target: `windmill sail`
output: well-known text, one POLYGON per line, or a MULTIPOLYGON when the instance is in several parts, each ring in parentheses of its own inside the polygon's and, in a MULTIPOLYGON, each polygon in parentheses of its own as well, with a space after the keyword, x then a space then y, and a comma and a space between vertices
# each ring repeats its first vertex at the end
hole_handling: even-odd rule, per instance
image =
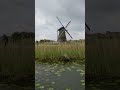
POLYGON ((90 28, 85 22, 85 25, 88 29, 90 32, 90 28))
POLYGON ((72 38, 72 37, 68 31, 66 29, 66 31, 71 38, 72 38))
POLYGON ((70 21, 66 26, 65 28, 67 28, 70 23, 72 22, 70 21))
POLYGON ((62 26, 64 27, 62 23, 61 22, 58 17, 56 17, 62 26))

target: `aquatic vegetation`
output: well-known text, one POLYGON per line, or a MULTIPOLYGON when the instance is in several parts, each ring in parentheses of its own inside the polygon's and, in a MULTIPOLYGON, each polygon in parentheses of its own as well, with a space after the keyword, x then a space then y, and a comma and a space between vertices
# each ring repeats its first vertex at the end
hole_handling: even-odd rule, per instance
POLYGON ((84 78, 85 73, 84 69, 85 71, 85 65, 84 67, 81 63, 81 65, 77 63, 73 62, 73 63, 62 64, 54 63, 51 64, 47 63, 40 64, 36 63, 36 68, 35 66, 36 70, 35 74, 36 76, 36 88, 40 88, 40 90, 57 90, 58 88, 62 90, 74 90, 74 88, 78 87, 76 88, 79 88, 75 90, 83 90, 84 90, 85 84, 85 78, 84 78), (44 89, 43 87, 44 85, 44 89))

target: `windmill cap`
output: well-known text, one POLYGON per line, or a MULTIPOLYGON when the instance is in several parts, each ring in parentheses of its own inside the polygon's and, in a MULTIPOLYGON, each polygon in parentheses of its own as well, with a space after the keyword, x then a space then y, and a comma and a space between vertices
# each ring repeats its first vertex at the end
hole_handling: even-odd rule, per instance
POLYGON ((64 28, 64 27, 62 27, 57 30, 65 29, 64 28))

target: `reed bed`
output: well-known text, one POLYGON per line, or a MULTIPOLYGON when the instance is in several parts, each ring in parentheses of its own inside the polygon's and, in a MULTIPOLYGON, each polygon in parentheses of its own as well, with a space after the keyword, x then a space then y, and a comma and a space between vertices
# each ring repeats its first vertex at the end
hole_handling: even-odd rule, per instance
POLYGON ((85 41, 87 41, 86 46, 86 67, 87 65, 86 70, 86 75, 90 76, 107 77, 119 77, 120 75, 120 70, 119 72, 120 64, 119 66, 120 60, 120 40, 116 38, 116 39, 105 38, 103 39, 91 39, 93 40, 89 39, 85 41))
POLYGON ((5 47, 3 42, 0 42, 0 58, 1 56, 0 61, 0 73, 6 75, 18 75, 16 76, 20 75, 33 74, 34 70, 34 57, 35 59, 34 54, 35 47, 34 49, 34 44, 33 40, 21 40, 23 41, 19 41, 15 43, 14 43, 10 41, 8 43, 6 47, 5 47))
POLYGON ((53 61, 59 61, 61 57, 66 57, 70 59, 68 60, 81 60, 79 59, 84 60, 85 58, 85 43, 84 41, 82 42, 77 42, 63 43, 58 44, 52 43, 42 43, 37 46, 36 44, 35 51, 35 57, 37 60, 38 61, 44 60, 48 61, 52 60, 53 61))

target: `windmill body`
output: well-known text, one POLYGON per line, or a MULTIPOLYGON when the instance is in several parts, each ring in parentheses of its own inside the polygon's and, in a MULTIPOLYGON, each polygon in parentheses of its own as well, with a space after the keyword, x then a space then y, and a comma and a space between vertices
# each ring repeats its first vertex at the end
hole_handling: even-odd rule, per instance
POLYGON ((67 41, 65 32, 65 28, 64 27, 60 27, 62 28, 58 29, 59 34, 57 35, 60 36, 57 41, 59 42, 63 42, 67 41))

